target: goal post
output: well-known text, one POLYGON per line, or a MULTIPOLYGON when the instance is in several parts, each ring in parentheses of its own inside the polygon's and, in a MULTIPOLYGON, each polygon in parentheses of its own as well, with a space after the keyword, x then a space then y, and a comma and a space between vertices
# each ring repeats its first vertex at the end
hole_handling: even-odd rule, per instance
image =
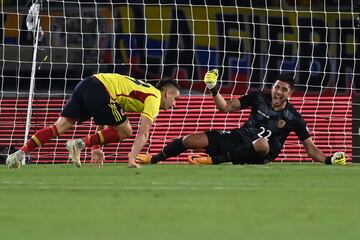
MULTIPOLYGON (((33 40, 34 45, 33 56, 32 58, 31 73, 29 90, 28 99, 28 103, 26 115, 24 145, 29 138, 29 134, 31 123, 31 118, 33 98, 34 93, 35 79, 37 60, 38 43, 44 35, 41 29, 41 23, 39 15, 41 8, 41 1, 37 1, 31 6, 26 19, 26 23, 28 30, 33 32, 34 38, 34 42, 33 40)), ((22 161, 22 165, 26 164, 25 157, 22 161)))
MULTIPOLYGON (((292 71, 295 75, 296 92, 290 100, 306 120, 317 145, 328 155, 336 151, 344 151, 354 159, 358 158, 360 145, 357 141, 359 117, 352 112, 360 105, 352 99, 359 99, 360 89, 359 67, 360 51, 359 13, 357 0, 334 1, 293 0, 251 1, 205 1, 201 0, 147 1, 134 0, 120 1, 65 1, 61 0, 43 1, 39 21, 44 33, 43 39, 35 47, 34 34, 26 29, 26 17, 31 4, 21 1, 1 2, 1 49, 0 145, 22 146, 26 130, 26 117, 30 122, 29 135, 39 129, 54 122, 78 82, 85 77, 98 72, 114 72, 128 75, 153 83, 165 77, 177 79, 183 89, 181 99, 174 110, 161 112, 152 129, 148 143, 143 151, 155 153, 171 140, 194 132, 212 129, 225 130, 241 126, 249 115, 249 111, 224 114, 217 111, 202 81, 204 75, 210 68, 218 68, 220 72, 220 91, 227 99, 237 97, 255 90, 269 91, 278 71, 292 71), (36 65, 34 73, 34 100, 29 102, 32 63, 36 65), (38 50, 36 61, 32 60, 34 47, 38 50), (30 102, 31 114, 26 111, 30 102)), ((66 139, 83 136, 94 132, 96 128, 92 121, 87 121, 31 154, 33 163, 55 163, 68 161, 65 146, 66 139)), ((311 161, 295 136, 291 134, 276 161, 311 161)), ((104 148, 107 162, 124 162, 135 138, 131 138, 118 144, 110 144, 104 148)), ((137 131, 138 114, 128 114, 133 127, 137 131)), ((185 160, 186 153, 170 160, 177 162, 185 160)), ((83 161, 88 162, 90 151, 86 150, 82 156, 83 161)))

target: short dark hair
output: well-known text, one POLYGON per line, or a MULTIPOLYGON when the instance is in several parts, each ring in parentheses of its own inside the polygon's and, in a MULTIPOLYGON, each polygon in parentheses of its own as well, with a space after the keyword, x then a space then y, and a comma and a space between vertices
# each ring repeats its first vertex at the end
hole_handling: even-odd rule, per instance
POLYGON ((177 90, 181 91, 181 88, 177 81, 176 81, 172 79, 162 79, 156 84, 156 88, 160 90, 167 87, 172 86, 176 88, 177 90))
POLYGON ((278 76, 276 80, 277 80, 288 83, 290 86, 291 87, 295 86, 294 85, 294 81, 293 74, 290 72, 281 72, 278 76))

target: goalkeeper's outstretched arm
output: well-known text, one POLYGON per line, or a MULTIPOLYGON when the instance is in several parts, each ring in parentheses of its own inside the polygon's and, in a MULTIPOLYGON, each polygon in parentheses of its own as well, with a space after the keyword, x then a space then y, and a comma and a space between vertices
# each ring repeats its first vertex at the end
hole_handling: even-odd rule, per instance
POLYGON ((219 92, 219 90, 217 86, 218 74, 218 69, 214 69, 207 72, 204 77, 204 82, 210 91, 213 96, 214 101, 217 108, 218 109, 223 112, 231 112, 240 109, 240 103, 239 99, 233 99, 226 101, 223 97, 219 92))
POLYGON ((316 146, 311 137, 310 137, 303 141, 303 144, 306 150, 308 155, 315 161, 317 161, 325 164, 340 165, 346 165, 347 157, 345 153, 343 152, 337 152, 332 155, 334 156, 327 156, 316 146))

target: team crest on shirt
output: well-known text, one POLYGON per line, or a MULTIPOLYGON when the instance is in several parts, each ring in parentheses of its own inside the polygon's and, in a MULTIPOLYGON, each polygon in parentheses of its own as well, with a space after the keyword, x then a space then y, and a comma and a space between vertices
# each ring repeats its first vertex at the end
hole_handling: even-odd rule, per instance
POLYGON ((278 128, 284 128, 286 124, 286 121, 282 119, 279 119, 278 124, 277 123, 278 128))

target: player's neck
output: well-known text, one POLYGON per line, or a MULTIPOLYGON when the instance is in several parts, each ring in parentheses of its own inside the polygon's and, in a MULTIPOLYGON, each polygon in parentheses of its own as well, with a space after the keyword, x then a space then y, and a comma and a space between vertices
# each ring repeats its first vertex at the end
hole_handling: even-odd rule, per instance
POLYGON ((283 110, 286 106, 288 102, 289 101, 284 101, 281 105, 277 106, 274 106, 274 105, 272 102, 271 105, 274 111, 279 111, 283 110))

